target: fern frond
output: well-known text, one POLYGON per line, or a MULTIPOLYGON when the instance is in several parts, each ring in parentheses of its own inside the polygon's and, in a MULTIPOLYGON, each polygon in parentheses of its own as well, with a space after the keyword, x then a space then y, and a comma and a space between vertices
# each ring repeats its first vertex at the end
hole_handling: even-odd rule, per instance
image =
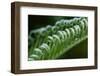
POLYGON ((31 31, 29 35, 29 41, 30 39, 29 46, 31 43, 31 47, 29 47, 29 60, 42 60, 55 59, 62 55, 63 54, 74 46, 82 41, 87 38, 88 24, 88 22, 86 18, 76 18, 69 20, 65 20, 63 19, 59 21, 56 22, 54 26, 49 25, 45 27, 31 31))

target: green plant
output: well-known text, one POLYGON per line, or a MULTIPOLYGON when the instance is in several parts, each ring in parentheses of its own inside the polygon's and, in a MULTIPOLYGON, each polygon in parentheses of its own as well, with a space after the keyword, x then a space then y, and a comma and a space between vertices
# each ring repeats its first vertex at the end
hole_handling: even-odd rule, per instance
POLYGON ((45 27, 40 28, 35 30, 32 30, 29 35, 29 53, 28 57, 29 55, 29 60, 42 60, 55 59, 57 58, 66 52, 74 46, 82 41, 87 38, 88 24, 87 25, 88 21, 87 18, 83 17, 79 18, 74 18, 70 20, 66 20, 62 19, 62 20, 56 22, 54 26, 48 25, 45 27))

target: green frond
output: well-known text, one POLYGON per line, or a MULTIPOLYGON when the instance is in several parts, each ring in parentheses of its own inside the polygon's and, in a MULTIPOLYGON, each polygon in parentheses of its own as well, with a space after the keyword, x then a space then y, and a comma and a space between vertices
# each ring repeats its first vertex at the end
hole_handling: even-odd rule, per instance
POLYGON ((29 49, 28 53, 29 51, 29 57, 28 55, 29 59, 27 60, 44 60, 55 59, 57 58, 66 52, 70 49, 77 44, 78 44, 82 41, 87 38, 88 21, 87 19, 83 17, 84 18, 75 18, 70 20, 66 20, 62 19, 62 20, 56 22, 54 26, 48 25, 45 27, 40 28, 35 30, 32 30, 29 34, 29 45, 30 45, 29 49))

